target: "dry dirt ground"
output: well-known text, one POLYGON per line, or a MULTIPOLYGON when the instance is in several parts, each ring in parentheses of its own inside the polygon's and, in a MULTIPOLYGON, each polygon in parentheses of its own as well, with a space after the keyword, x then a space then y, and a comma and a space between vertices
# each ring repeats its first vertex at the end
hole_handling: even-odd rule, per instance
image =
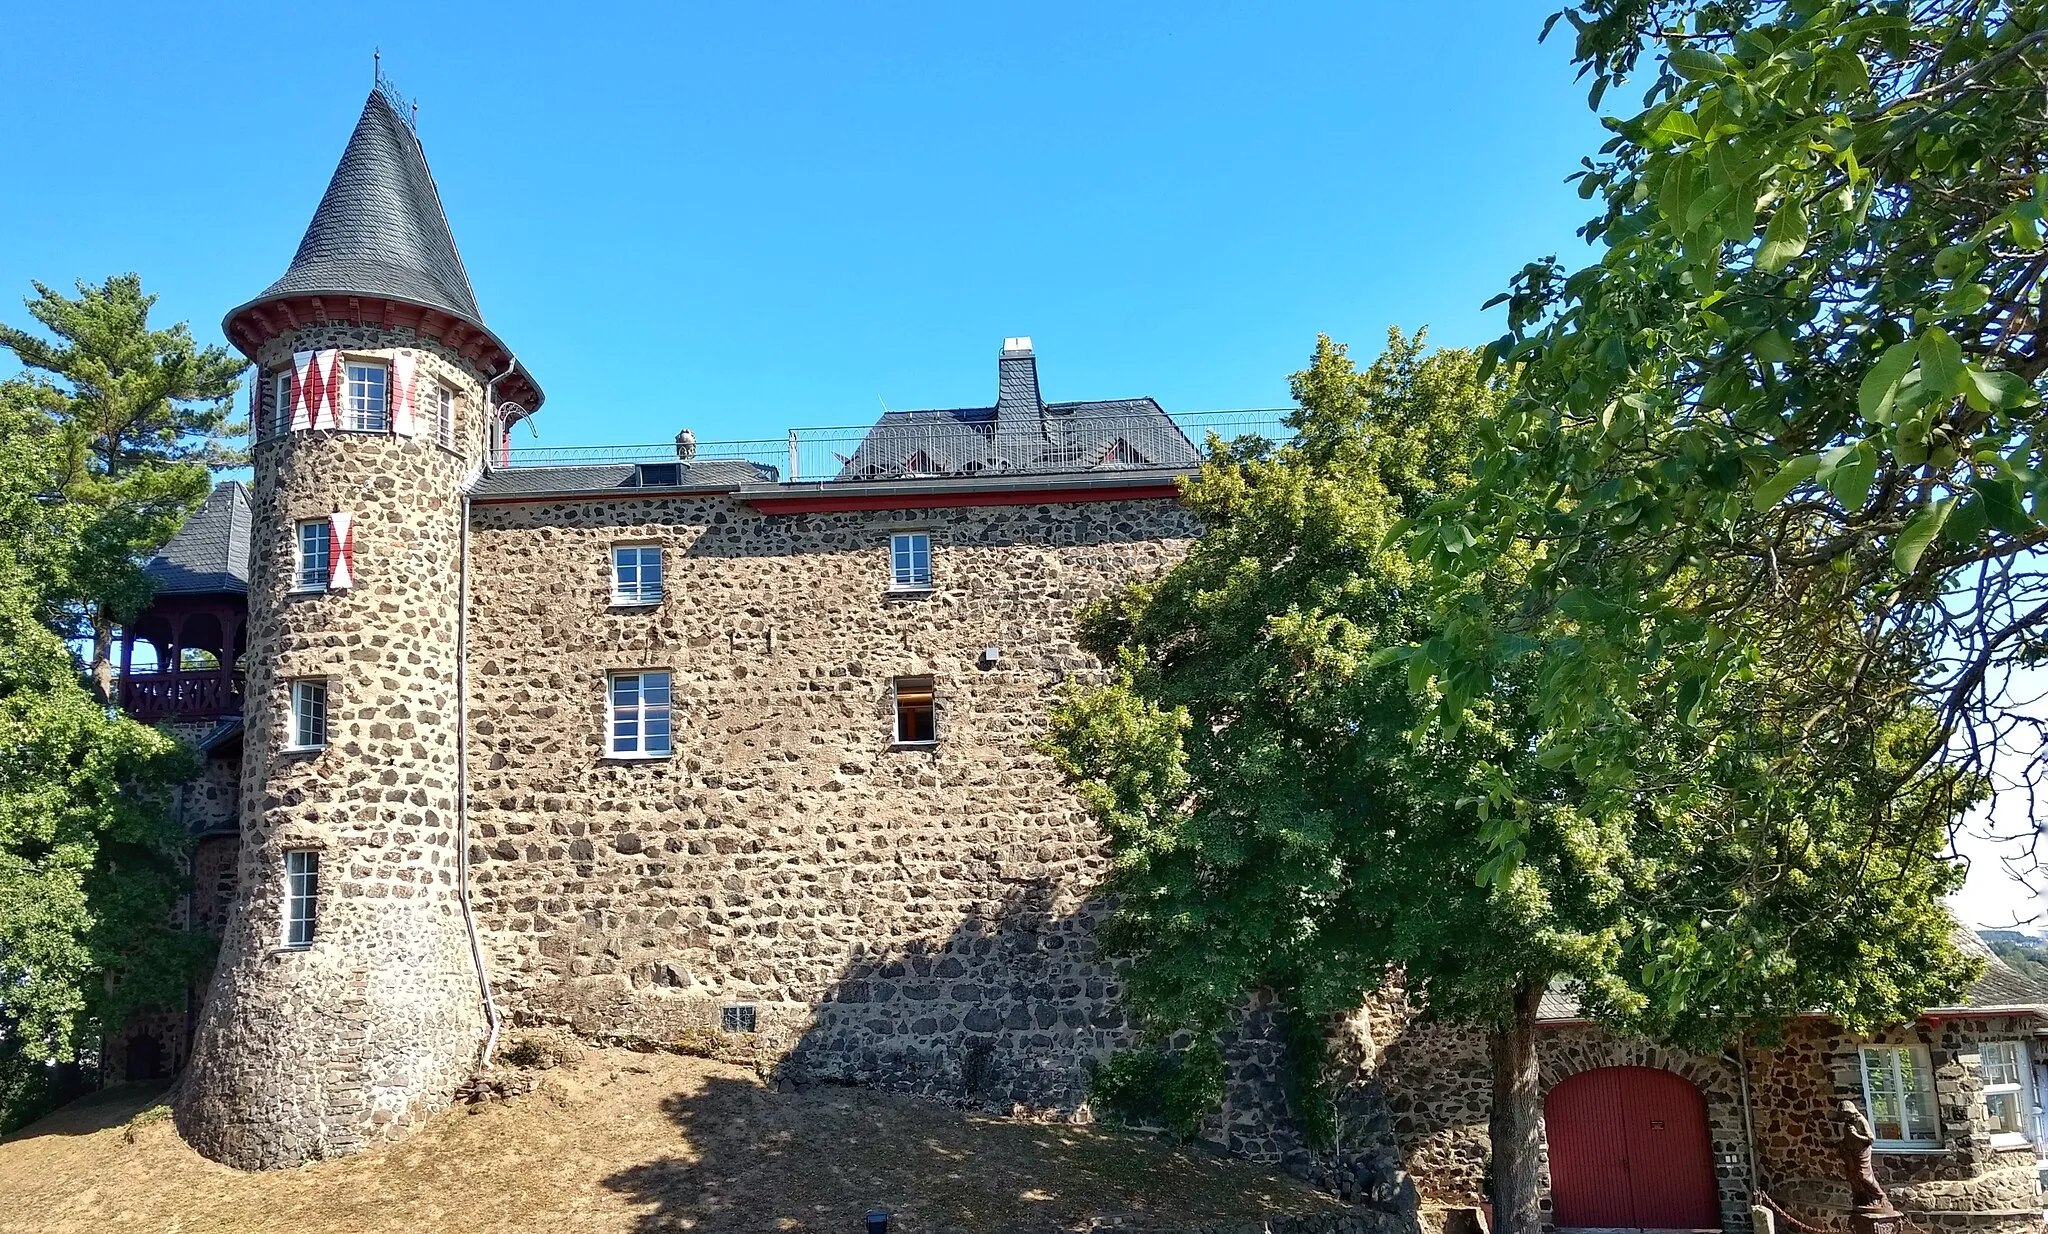
POLYGON ((892 1210, 891 1234, 998 1231, 1013 1234, 1086 1228, 1090 1216, 1123 1216, 1130 1225, 1184 1229, 1336 1207, 1335 1201, 1281 1176, 1132 1134, 987 1117, 864 1090, 828 1087, 778 1093, 744 1067, 701 1059, 608 1048, 543 1073, 532 1095, 450 1111, 406 1140, 349 1158, 264 1174, 244 1174, 200 1158, 176 1136, 156 1090, 121 1086, 82 1100, 0 1143, 0 1232, 147 1231, 181 1234, 315 1234, 481 1232, 856 1231, 871 1205, 892 1210))

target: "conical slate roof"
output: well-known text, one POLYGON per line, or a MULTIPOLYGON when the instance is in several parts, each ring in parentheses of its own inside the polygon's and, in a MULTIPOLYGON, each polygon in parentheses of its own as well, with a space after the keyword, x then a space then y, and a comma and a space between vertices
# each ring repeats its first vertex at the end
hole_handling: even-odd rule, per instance
POLYGON ((372 91, 341 159, 287 272, 258 299, 299 294, 347 294, 393 297, 434 308, 480 326, 483 322, 421 147, 413 131, 381 90, 372 91))

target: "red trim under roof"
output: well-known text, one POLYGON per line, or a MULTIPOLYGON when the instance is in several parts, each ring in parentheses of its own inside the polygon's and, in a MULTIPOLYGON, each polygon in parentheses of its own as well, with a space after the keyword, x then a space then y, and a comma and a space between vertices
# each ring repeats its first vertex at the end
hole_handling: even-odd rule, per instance
POLYGON ((836 494, 820 491, 792 494, 742 495, 742 500, 751 507, 767 514, 782 514, 1050 504, 1128 500, 1170 499, 1179 497, 1177 484, 1152 483, 1082 488, 1053 488, 971 492, 945 492, 878 494, 836 494))

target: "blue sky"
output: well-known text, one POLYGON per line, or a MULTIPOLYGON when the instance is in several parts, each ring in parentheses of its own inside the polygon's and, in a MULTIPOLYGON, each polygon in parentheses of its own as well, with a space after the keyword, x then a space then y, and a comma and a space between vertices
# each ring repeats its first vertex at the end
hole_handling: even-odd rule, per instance
MULTIPOLYGON (((31 278, 59 285, 134 269, 162 297, 159 313, 218 343, 220 317, 283 272, 361 109, 379 46, 389 75, 419 103, 419 130, 486 319, 548 388, 538 444, 665 441, 687 424, 703 439, 775 437, 788 427, 867 423, 882 409, 988 404, 1002 337, 1032 335, 1049 399, 1155 396, 1175 412, 1279 405, 1320 331, 1370 357, 1390 325, 1429 326, 1437 343, 1475 345, 1503 328, 1482 305, 1525 260, 1585 252, 1573 232, 1589 211, 1563 179, 1605 138, 1557 42, 1535 42, 1550 3, 1214 5, 1198 3, 578 6, 561 4, 352 5, 345 12, 256 7, 111 3, 15 6, 0 87, 0 320, 18 323, 31 278)), ((1974 843, 1979 869, 1962 904, 1973 920, 2031 911, 2025 893, 1974 843)))

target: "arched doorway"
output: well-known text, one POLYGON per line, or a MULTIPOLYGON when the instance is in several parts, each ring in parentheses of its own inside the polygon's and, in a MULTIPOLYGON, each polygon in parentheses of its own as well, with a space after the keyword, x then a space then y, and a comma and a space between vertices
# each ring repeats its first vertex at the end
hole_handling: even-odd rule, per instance
POLYGON ((1555 1225, 1574 1228, 1719 1229, 1721 1222, 1704 1099, 1694 1085, 1675 1073, 1647 1067, 1610 1067, 1575 1074, 1555 1086, 1544 1101, 1555 1225))

